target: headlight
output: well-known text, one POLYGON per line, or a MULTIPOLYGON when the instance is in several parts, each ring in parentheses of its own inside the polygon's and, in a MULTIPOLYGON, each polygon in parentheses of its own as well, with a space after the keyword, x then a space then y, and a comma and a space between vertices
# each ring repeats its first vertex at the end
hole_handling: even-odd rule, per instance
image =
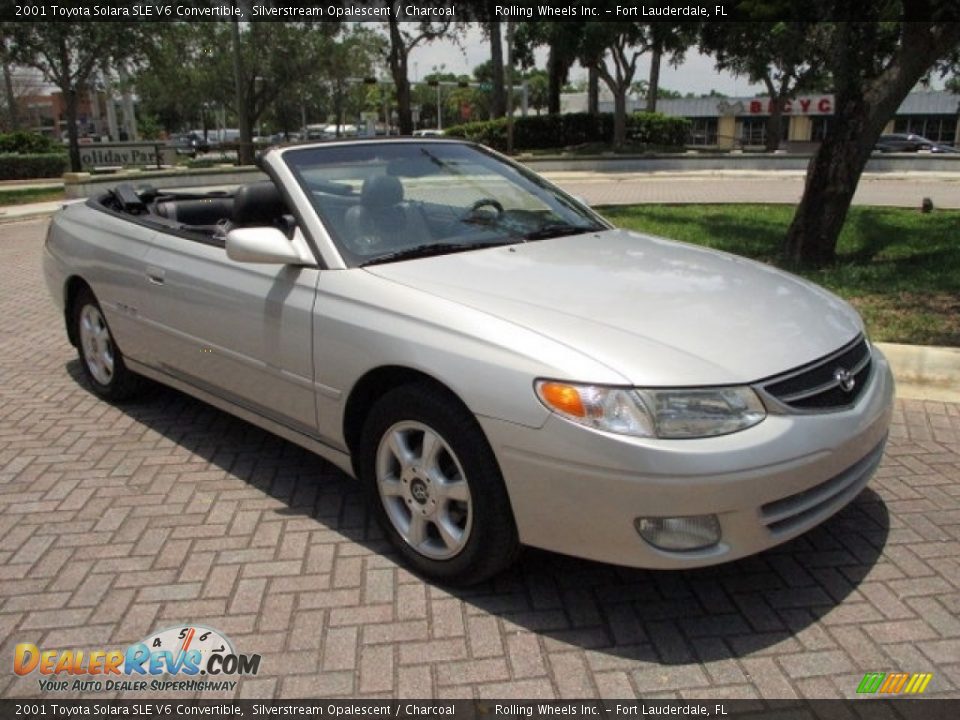
POLYGON ((691 438, 717 436, 737 432, 757 424, 765 418, 767 412, 754 391, 748 387, 723 387, 718 388, 662 390, 648 389, 635 391, 654 415, 657 436, 664 438, 691 438))
POLYGON ((537 395, 547 408, 568 419, 591 428, 619 434, 670 439, 708 437, 733 433, 755 425, 764 419, 766 412, 755 392, 750 387, 732 387, 677 389, 640 389, 574 384, 539 379, 535 384, 537 395))

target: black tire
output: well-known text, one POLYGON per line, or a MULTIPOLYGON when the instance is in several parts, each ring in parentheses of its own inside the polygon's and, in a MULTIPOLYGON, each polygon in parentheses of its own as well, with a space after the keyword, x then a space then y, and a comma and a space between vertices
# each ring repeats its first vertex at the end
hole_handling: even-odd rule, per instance
POLYGON ((127 368, 122 354, 115 342, 99 304, 91 290, 85 287, 78 292, 72 307, 72 320, 80 363, 83 373, 89 385, 98 396, 109 401, 121 401, 134 397, 142 388, 142 378, 127 368), (90 345, 90 328, 95 327, 99 330, 101 336, 90 345), (104 354, 112 359, 112 365, 103 361, 104 354))
MULTIPOLYGON (((486 580, 514 562, 520 549, 515 522, 498 463, 477 421, 463 405, 443 389, 426 383, 399 387, 387 393, 376 402, 365 421, 360 441, 357 468, 370 500, 373 511, 388 537, 409 565, 426 578, 450 585, 470 585, 486 580), (437 435, 444 445, 437 455, 437 466, 444 462, 451 472, 444 474, 469 487, 469 498, 465 503, 436 495, 441 505, 445 503, 449 509, 443 512, 430 494, 420 507, 411 500, 411 494, 398 498, 382 496, 378 478, 378 464, 392 453, 377 458, 383 444, 398 428, 415 436, 417 429, 410 426, 423 426, 437 435), (427 535, 426 544, 432 543, 443 552, 440 521, 450 519, 452 511, 458 514, 462 546, 450 557, 432 557, 410 544, 391 518, 408 511, 412 514, 431 503, 436 506, 436 519, 426 519, 427 535)), ((413 490, 416 479, 408 483, 397 478, 396 488, 413 490)), ((433 489, 452 486, 434 479, 433 489)))

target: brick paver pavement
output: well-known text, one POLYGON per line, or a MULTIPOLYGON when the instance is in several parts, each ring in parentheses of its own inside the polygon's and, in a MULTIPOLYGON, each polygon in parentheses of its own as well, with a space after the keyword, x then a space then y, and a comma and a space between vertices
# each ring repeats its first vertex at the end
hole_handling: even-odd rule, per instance
POLYGON ((223 630, 241 651, 262 653, 261 674, 240 683, 236 696, 567 697, 849 697, 865 671, 934 672, 928 694, 959 696, 960 672, 960 405, 899 401, 889 449, 878 476, 850 507, 818 529, 776 550, 725 566, 690 572, 644 572, 529 551, 519 566, 484 586, 458 592, 426 584, 399 566, 367 515, 357 485, 311 454, 174 391, 158 389, 142 401, 117 407, 99 401, 83 385, 75 356, 43 286, 39 264, 43 221, 0 227, 0 530, 0 696, 38 695, 36 674, 22 679, 11 673, 14 643, 31 641, 43 648, 122 648, 156 630, 193 620, 223 630))

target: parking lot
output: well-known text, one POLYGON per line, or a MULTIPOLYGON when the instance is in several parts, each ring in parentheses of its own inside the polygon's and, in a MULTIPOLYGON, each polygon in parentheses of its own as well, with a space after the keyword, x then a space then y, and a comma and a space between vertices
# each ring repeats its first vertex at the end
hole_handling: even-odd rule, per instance
POLYGON ((775 698, 853 696, 865 672, 934 673, 925 695, 960 697, 960 404, 898 400, 889 448, 878 475, 852 505, 821 527, 785 546, 733 564, 690 572, 650 572, 617 568, 528 549, 519 565, 488 584, 462 591, 428 585, 401 567, 370 519, 357 484, 311 454, 177 392, 157 387, 142 401, 115 407, 99 401, 83 384, 77 359, 41 278, 40 255, 46 220, 0 225, 0 614, 0 696, 40 696, 36 673, 20 678, 10 671, 16 643, 31 642, 42 648, 120 649, 166 627, 195 622, 218 629, 242 652, 262 654, 259 675, 241 680, 234 691, 197 697, 568 697, 775 698))

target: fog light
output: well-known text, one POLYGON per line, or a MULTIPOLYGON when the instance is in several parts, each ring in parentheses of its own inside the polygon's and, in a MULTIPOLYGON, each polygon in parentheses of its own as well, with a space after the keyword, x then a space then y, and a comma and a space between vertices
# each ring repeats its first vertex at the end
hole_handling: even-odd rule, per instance
POLYGON ((641 537, 656 548, 672 551, 685 551, 705 549, 718 543, 721 535, 720 524, 715 514, 686 517, 664 517, 636 518, 635 526, 641 537))

